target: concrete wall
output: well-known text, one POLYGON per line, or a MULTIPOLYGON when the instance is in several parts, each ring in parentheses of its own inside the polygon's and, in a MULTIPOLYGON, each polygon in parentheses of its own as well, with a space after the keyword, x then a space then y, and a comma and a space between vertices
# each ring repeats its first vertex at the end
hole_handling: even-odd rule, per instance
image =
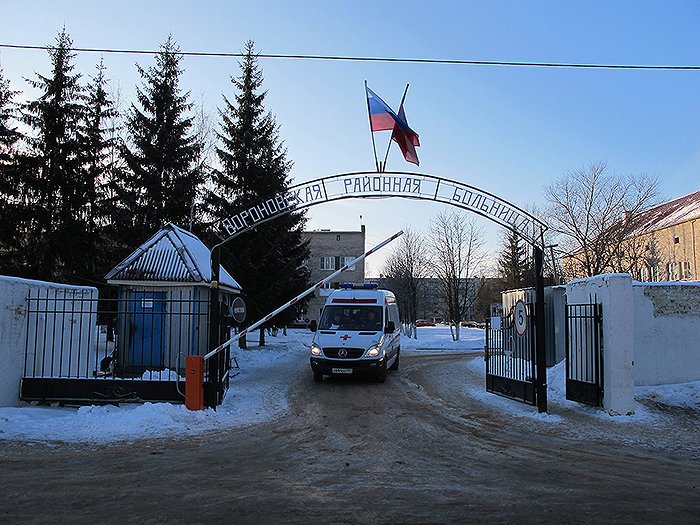
POLYGON ((633 285, 634 323, 633 327, 634 343, 635 385, 653 385, 686 382, 700 380, 700 283, 635 283, 633 285))
POLYGON ((568 304, 597 302, 602 304, 603 320, 604 408, 612 414, 626 414, 634 410, 634 386, 678 383, 700 380, 700 283, 647 283, 633 282, 628 274, 608 274, 570 282, 565 286, 568 304))
POLYGON ((77 304, 86 299, 96 299, 98 295, 97 288, 63 285, 4 276, 0 276, 0 369, 0 406, 19 406, 20 380, 25 371, 25 360, 28 373, 34 376, 74 376, 88 373, 91 362, 91 343, 96 326, 96 313, 57 315, 49 313, 56 304, 63 311, 80 310, 79 306, 72 308, 72 304, 77 304), (72 346, 84 349, 81 359, 68 359, 68 355, 62 355, 61 349, 72 346), (42 298, 30 306, 27 298, 31 296, 42 298))

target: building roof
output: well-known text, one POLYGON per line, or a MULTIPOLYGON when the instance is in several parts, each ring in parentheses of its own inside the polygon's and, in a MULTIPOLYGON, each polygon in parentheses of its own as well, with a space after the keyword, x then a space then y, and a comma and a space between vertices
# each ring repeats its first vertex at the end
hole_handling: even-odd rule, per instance
POLYGON ((316 230, 305 230, 303 233, 310 236, 320 234, 361 234, 365 232, 362 230, 339 230, 321 229, 316 230))
MULTIPOLYGON (((196 235, 171 223, 166 225, 108 273, 105 278, 111 282, 162 282, 207 284, 211 282, 211 274, 210 251, 196 235)), ((220 285, 240 292, 241 287, 222 265, 220 279, 220 285)))
POLYGON ((653 208, 641 214, 638 220, 640 224, 638 231, 639 234, 648 233, 672 226, 695 219, 700 218, 700 191, 667 202, 653 208))

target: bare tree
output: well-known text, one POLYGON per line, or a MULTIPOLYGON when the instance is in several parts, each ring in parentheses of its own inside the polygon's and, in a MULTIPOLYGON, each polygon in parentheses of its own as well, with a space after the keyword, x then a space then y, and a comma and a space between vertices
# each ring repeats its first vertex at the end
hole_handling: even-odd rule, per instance
POLYGON ((658 181, 645 175, 631 176, 616 176, 608 173, 606 163, 596 163, 566 174, 545 189, 545 196, 548 202, 547 216, 550 227, 564 237, 560 243, 566 252, 565 263, 570 276, 590 276, 609 271, 630 271, 630 260, 636 258, 629 251, 626 242, 637 227, 637 218, 656 201, 658 193, 658 181))
POLYGON ((405 328, 406 335, 417 338, 417 332, 414 327, 417 316, 419 296, 423 291, 423 279, 429 274, 429 259, 424 239, 415 231, 408 227, 404 231, 404 235, 400 237, 398 243, 385 262, 382 271, 385 286, 396 294, 405 328))
POLYGON ((642 262, 643 269, 639 279, 655 282, 660 280, 660 267, 664 261, 657 242, 656 235, 652 232, 647 238, 648 243, 645 247, 645 251, 642 262))
POLYGON ((431 270, 440 282, 445 311, 445 317, 450 324, 453 340, 460 340, 460 322, 467 312, 471 310, 476 300, 475 281, 468 278, 479 270, 485 259, 483 232, 482 228, 477 226, 475 220, 467 220, 466 216, 456 211, 439 213, 431 222, 430 227, 429 243, 431 250, 431 270))

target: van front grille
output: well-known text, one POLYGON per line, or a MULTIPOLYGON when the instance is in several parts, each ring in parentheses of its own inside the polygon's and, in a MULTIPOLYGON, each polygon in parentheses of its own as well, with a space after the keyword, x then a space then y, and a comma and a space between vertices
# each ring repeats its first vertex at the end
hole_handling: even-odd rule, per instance
POLYGON ((324 355, 329 358, 344 359, 356 359, 361 357, 364 353, 365 349, 361 348, 330 347, 328 348, 324 348, 323 351, 324 355), (347 353, 347 355, 341 357, 338 352, 341 350, 345 350, 347 353))

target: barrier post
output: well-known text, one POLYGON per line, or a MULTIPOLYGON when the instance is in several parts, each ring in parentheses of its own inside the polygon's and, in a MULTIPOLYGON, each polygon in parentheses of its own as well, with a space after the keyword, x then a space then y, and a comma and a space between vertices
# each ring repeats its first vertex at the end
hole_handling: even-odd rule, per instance
POLYGON ((193 355, 186 356, 186 373, 185 396, 185 406, 190 410, 203 410, 204 406, 204 360, 203 356, 193 355))

